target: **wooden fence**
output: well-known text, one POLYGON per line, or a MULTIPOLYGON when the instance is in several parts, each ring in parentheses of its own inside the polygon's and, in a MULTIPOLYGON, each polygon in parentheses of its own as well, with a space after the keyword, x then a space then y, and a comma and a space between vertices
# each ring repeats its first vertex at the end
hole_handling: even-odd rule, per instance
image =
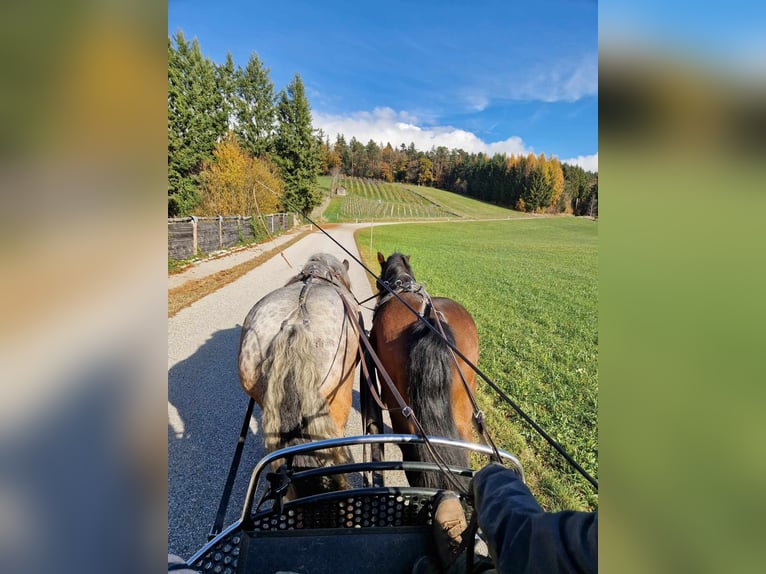
POLYGON ((265 228, 270 234, 289 229, 296 225, 297 217, 290 213, 280 213, 263 216, 261 221, 252 217, 232 216, 168 218, 168 257, 172 259, 187 259, 196 255, 198 250, 204 253, 210 253, 234 246, 241 240, 246 241, 251 241, 265 234, 265 228))

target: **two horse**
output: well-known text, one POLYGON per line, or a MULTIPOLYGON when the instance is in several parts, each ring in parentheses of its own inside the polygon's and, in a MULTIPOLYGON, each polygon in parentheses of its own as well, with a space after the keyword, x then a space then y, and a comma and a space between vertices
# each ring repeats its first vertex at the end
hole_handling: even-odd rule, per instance
MULTIPOLYGON (((262 407, 262 426, 267 452, 296 444, 341 436, 350 412, 354 371, 358 358, 359 340, 353 321, 357 320, 358 306, 350 291, 348 263, 325 253, 311 256, 302 271, 284 286, 263 297, 249 312, 242 327, 239 356, 240 384, 262 407)), ((477 329, 471 316, 459 303, 445 297, 430 298, 416 281, 407 256, 396 252, 387 259, 379 252, 380 278, 442 335, 435 333, 398 299, 384 290, 379 293, 370 336, 374 351, 402 397, 407 401, 424 432, 430 435, 471 441, 473 409, 466 387, 473 393, 476 384, 474 370, 450 351, 445 338, 475 365, 479 353, 477 329)), ((390 410, 393 431, 405 434, 419 434, 419 430, 399 407, 392 390, 383 384, 382 396, 390 410)), ((318 467, 350 461, 346 449, 335 449, 320 457, 295 457, 294 468, 318 467)), ((329 476, 294 489, 293 496, 348 487, 344 476, 329 476)), ((437 488, 452 487, 439 472, 407 472, 410 485, 437 488)), ((435 447, 440 463, 467 468, 469 464, 466 450, 435 447)), ((405 461, 434 461, 427 444, 402 445, 405 461)))
MULTIPOLYGON (((479 353, 477 329, 473 319, 464 307, 452 299, 440 297, 429 298, 422 285, 417 284, 407 256, 396 252, 386 259, 379 251, 377 257, 381 267, 379 283, 383 282, 400 296, 395 297, 381 286, 375 311, 370 339, 380 361, 401 395, 412 409, 423 430, 429 435, 471 441, 473 408, 467 389, 473 394, 476 384, 474 370, 452 352, 445 342, 445 338, 461 352, 471 363, 476 364, 479 353), (402 301, 421 314, 433 330, 416 316, 402 301)), ((384 384, 382 388, 383 397, 389 409, 394 433, 419 434, 412 421, 399 409, 393 392, 384 384)), ((451 488, 441 473, 407 472, 408 480, 412 486, 451 488)), ((434 447, 443 463, 465 468, 469 466, 467 451, 461 449, 434 447)), ((405 461, 435 461, 426 444, 402 446, 405 461)))
MULTIPOLYGON (((342 436, 351 408, 354 371, 358 358, 359 340, 351 321, 357 320, 358 306, 352 295, 347 261, 341 262, 332 255, 322 253, 311 256, 300 272, 283 287, 271 292, 255 304, 246 317, 242 328, 238 361, 241 387, 262 407, 262 429, 266 448, 269 452, 297 444, 342 436)), ((319 457, 296 457, 293 462, 295 469, 318 467, 348 462, 348 454, 345 449, 334 449, 319 457)), ((292 496, 327 490, 346 488, 345 476, 331 476, 296 484, 292 496)))

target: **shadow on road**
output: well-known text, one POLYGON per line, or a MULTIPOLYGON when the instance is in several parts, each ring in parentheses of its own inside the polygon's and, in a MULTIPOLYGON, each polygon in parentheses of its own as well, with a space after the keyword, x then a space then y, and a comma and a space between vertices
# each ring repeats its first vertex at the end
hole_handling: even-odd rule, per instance
MULTIPOLYGON (((237 357, 241 327, 237 326, 215 332, 194 354, 172 367, 168 373, 168 397, 170 417, 168 428, 168 541, 169 551, 187 558, 205 543, 207 534, 214 520, 249 398, 240 387, 237 371, 237 357)), ((252 424, 235 483, 225 523, 229 524, 239 515, 251 470, 263 453, 260 432, 253 434, 253 428, 260 429, 260 411, 256 405, 253 417, 258 424, 252 424)))

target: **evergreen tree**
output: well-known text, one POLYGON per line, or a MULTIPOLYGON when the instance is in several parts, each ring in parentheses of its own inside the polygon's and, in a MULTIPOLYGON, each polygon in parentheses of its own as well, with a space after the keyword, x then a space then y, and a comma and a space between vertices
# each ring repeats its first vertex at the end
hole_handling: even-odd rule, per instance
POLYGON ((370 139, 367 144, 365 151, 367 160, 367 168, 364 174, 367 177, 378 179, 380 178, 381 170, 381 150, 377 143, 374 140, 370 139))
POLYGON ((344 174, 351 175, 351 156, 350 151, 343 134, 338 134, 336 137, 336 142, 334 145, 334 150, 340 159, 341 161, 341 169, 344 174))
POLYGON ((541 164, 529 176, 526 193, 522 195, 527 210, 537 212, 544 210, 549 204, 552 190, 547 181, 541 164))
POLYGON ((366 155, 367 157, 365 146, 353 136, 350 142, 350 149, 352 164, 351 173, 352 177, 360 177, 365 176, 367 162, 366 155))
POLYGON ((240 70, 237 80, 237 93, 239 101, 236 112, 237 124, 235 131, 242 146, 255 156, 260 157, 265 156, 273 152, 276 118, 274 86, 269 76, 269 71, 260 60, 256 54, 252 53, 244 70, 240 70))
POLYGON ((233 61, 231 53, 227 53, 226 62, 217 68, 217 77, 218 89, 222 97, 223 112, 226 118, 227 124, 227 130, 232 130, 236 123, 236 113, 238 98, 236 93, 238 72, 233 61))
POLYGON ((590 187, 589 207, 589 211, 588 216, 598 218, 598 178, 596 175, 590 187))
POLYGON ((296 74, 295 78, 281 93, 277 107, 278 125, 275 142, 275 158, 281 170, 286 186, 285 198, 286 208, 299 210, 305 215, 321 202, 321 196, 316 184, 319 167, 319 152, 316 138, 313 132, 310 108, 300 75, 296 74))
POLYGON ((176 47, 169 38, 168 69, 168 215, 173 216, 188 213, 198 201, 198 175, 204 161, 212 158, 212 151, 218 140, 226 131, 227 120, 225 114, 222 97, 217 85, 215 65, 208 59, 203 57, 197 39, 189 44, 180 31, 174 38, 176 47))

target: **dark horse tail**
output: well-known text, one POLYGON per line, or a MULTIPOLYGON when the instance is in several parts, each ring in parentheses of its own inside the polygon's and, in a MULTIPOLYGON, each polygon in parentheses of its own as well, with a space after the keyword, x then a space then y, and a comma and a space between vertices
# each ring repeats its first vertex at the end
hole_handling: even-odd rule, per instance
MULTIPOLYGON (((431 330, 424 322, 418 321, 411 329, 408 342, 409 352, 408 374, 409 388, 409 400, 414 413, 427 435, 457 439, 461 438, 456 427, 453 412, 451 395, 453 378, 452 372, 453 360, 449 348, 442 338, 431 330)), ((407 477, 411 486, 452 489, 454 485, 440 472, 408 472, 407 477)), ((434 447, 444 464, 468 468, 468 454, 466 450, 446 447, 434 447)), ((405 459, 410 460, 435 462, 426 444, 410 445, 404 451, 405 459)), ((442 320, 441 324, 447 339, 451 344, 455 344, 454 334, 448 324, 442 320)), ((433 318, 428 318, 429 323, 438 329, 433 318)))
MULTIPOLYGON (((330 415, 328 402, 319 392, 321 377, 315 356, 314 342, 307 327, 301 322, 284 326, 272 341, 261 369, 265 389, 262 420, 264 439, 268 451, 313 441, 334 438, 337 434, 337 429, 330 415)), ((322 458, 316 457, 295 457, 294 465, 301 468, 325 466, 329 464, 347 462, 345 449, 330 449, 322 458)), ((310 490, 330 490, 346 487, 343 483, 334 484, 325 480, 318 484, 310 486, 310 490)))

